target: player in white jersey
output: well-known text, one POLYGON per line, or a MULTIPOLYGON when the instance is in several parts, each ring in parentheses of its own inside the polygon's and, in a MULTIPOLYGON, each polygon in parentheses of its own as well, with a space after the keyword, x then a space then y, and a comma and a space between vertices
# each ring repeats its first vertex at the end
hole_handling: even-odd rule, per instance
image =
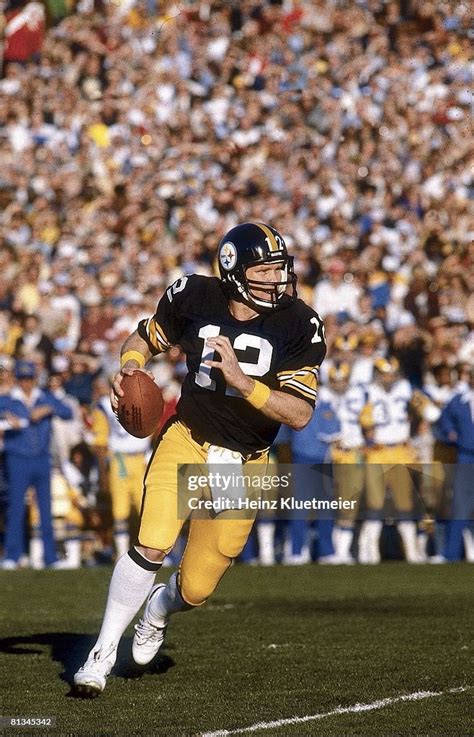
POLYGON ((343 363, 338 366, 332 366, 328 371, 329 386, 320 388, 320 400, 330 403, 341 425, 341 429, 339 442, 332 446, 331 455, 334 466, 334 480, 336 485, 335 496, 340 496, 345 500, 358 502, 353 508, 340 510, 333 532, 333 543, 335 551, 334 562, 345 564, 354 562, 350 552, 360 500, 364 486, 365 471, 362 452, 365 444, 359 420, 359 416, 365 404, 365 392, 360 386, 350 386, 351 366, 347 363, 343 363))
POLYGON ((99 399, 92 413, 94 438, 93 445, 99 460, 101 480, 101 487, 110 492, 114 530, 114 539, 117 558, 127 552, 130 546, 129 529, 129 519, 133 505, 139 516, 141 507, 143 488, 143 478, 146 468, 147 453, 150 449, 150 440, 133 437, 121 426, 111 408, 108 394, 99 399))
POLYGON ((361 528, 359 543, 359 561, 363 563, 377 563, 380 559, 379 542, 382 524, 386 485, 390 486, 398 520, 397 526, 403 543, 407 562, 422 562, 417 543, 416 524, 413 519, 414 498, 412 481, 407 465, 418 463, 417 455, 410 442, 410 404, 415 412, 428 422, 435 422, 441 413, 421 392, 414 392, 408 381, 400 377, 398 360, 392 359, 377 359, 374 365, 374 383, 369 386, 367 392, 367 402, 360 417, 367 443, 366 452, 366 519, 361 528))
MULTIPOLYGON (((434 537, 435 553, 430 562, 446 562, 444 557, 446 522, 450 516, 457 455, 457 447, 444 436, 438 422, 431 432, 432 448, 430 463, 430 473, 424 476, 422 492, 425 505, 430 514, 430 524, 434 524, 434 537)), ((442 412, 457 392, 456 383, 456 371, 447 364, 439 364, 432 367, 423 384, 423 391, 442 412)))

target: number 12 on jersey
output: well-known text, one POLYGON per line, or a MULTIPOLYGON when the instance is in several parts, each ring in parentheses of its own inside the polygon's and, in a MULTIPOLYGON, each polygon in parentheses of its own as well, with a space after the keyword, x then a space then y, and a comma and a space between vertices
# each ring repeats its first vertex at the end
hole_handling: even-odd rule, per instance
MULTIPOLYGON (((244 373, 248 376, 255 377, 260 377, 266 374, 270 369, 273 350, 272 346, 268 340, 259 336, 243 333, 237 336, 233 342, 233 349, 243 351, 249 348, 254 348, 258 350, 258 354, 257 361, 254 363, 239 361, 239 365, 244 373)), ((198 385, 211 391, 216 391, 216 381, 210 377, 211 367, 207 366, 203 361, 210 360, 214 360, 215 353, 214 349, 208 347, 206 342, 207 338, 212 338, 217 337, 220 333, 220 327, 216 325, 204 325, 199 331, 198 336, 204 340, 204 344, 200 362, 199 371, 195 373, 195 380, 198 385)), ((241 396, 237 390, 227 386, 226 394, 232 396, 241 396)))

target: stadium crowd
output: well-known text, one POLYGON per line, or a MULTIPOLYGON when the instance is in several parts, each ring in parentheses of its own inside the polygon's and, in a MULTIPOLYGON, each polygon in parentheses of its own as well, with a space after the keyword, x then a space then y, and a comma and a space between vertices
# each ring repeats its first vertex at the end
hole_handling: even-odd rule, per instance
MULTIPOLYGON (((282 436, 277 457, 308 462, 330 461, 353 469, 372 453, 374 465, 387 463, 387 439, 376 435, 383 423, 367 411, 373 386, 404 392, 403 434, 395 439, 404 450, 393 463, 453 464, 461 446, 472 464, 472 418, 464 417, 466 444, 453 426, 451 402, 461 395, 472 406, 474 350, 474 247, 472 240, 473 175, 469 166, 472 66, 469 4, 461 2, 357 0, 244 0, 240 2, 80 1, 70 14, 50 21, 39 49, 25 60, 4 46, 0 96, 0 399, 21 388, 25 379, 50 390, 70 410, 47 420, 52 439, 55 530, 65 545, 65 565, 77 566, 128 548, 130 501, 117 507, 109 485, 113 462, 122 481, 130 470, 121 462, 127 453, 106 410, 107 380, 116 368, 120 346, 142 317, 151 315, 165 287, 183 274, 215 274, 214 254, 220 235, 238 222, 264 220, 278 226, 295 258, 300 296, 323 316, 330 351, 321 371, 321 400, 336 421, 324 438, 308 435, 282 436), (347 442, 347 401, 356 401, 356 442, 347 442)), ((434 482, 407 490, 412 500, 396 499, 397 479, 391 486, 404 553, 408 561, 472 559, 472 491, 463 487, 461 511, 453 512, 453 479, 446 467, 428 474, 434 482), (462 524, 448 532, 445 545, 437 540, 444 521, 455 515, 462 524), (423 498, 423 513, 416 508, 417 488, 423 498)), ((298 520, 282 549, 284 562, 305 562, 316 555, 323 562, 353 562, 354 520, 339 519, 323 552, 312 553, 307 538, 313 523, 298 520)), ((167 399, 166 417, 172 413, 186 369, 178 347, 155 360, 152 367, 167 399)), ((376 562, 384 511, 374 502, 359 550, 360 562, 376 562)), ((256 530, 261 549, 247 549, 245 560, 275 561, 275 524, 262 522, 256 530)), ((44 565, 35 503, 30 504, 30 565, 44 565)), ((4 7, 2 25, 7 28, 23 6, 16 3, 4 7)), ((7 455, 11 415, 4 413, 0 423, 7 455)), ((131 450, 142 468, 148 447, 131 450)), ((28 551, 5 560, 7 567, 16 567, 28 551)), ((381 482, 364 480, 356 494, 381 482)), ((334 473, 339 492, 348 481, 334 473)), ((9 495, 3 476, 4 507, 9 495)), ((328 533, 320 524, 320 541, 328 533)))

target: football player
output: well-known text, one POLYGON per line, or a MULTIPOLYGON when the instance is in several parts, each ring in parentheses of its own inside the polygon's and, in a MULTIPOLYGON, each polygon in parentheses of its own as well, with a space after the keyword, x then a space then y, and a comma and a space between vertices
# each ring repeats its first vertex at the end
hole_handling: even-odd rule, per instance
POLYGON ((129 435, 119 422, 110 405, 107 396, 102 394, 91 411, 93 438, 93 445, 99 464, 102 485, 110 492, 115 546, 117 558, 129 550, 129 520, 133 506, 140 513, 142 492, 142 481, 146 466, 146 456, 150 447, 150 440, 146 438, 141 439, 129 435))
POLYGON ((121 369, 114 377, 111 398, 112 410, 117 411, 123 376, 143 369, 150 358, 178 343, 186 353, 188 370, 176 413, 164 427, 145 474, 138 544, 121 557, 114 566, 103 623, 97 640, 87 660, 73 678, 80 695, 93 696, 101 692, 115 662, 118 641, 147 598, 144 614, 137 624, 132 649, 136 663, 148 664, 159 650, 171 614, 202 605, 213 592, 227 569, 243 549, 254 520, 237 518, 231 510, 207 519, 191 517, 187 544, 177 573, 165 584, 154 585, 155 574, 174 545, 184 523, 177 515, 177 465, 240 461, 244 464, 267 463, 268 451, 282 422, 297 430, 309 424, 315 404, 318 370, 326 351, 323 323, 314 311, 297 298, 293 259, 288 254, 284 239, 274 228, 262 223, 246 223, 232 228, 220 242, 217 253, 220 277, 182 276, 164 292, 154 315, 141 322, 122 347, 121 369))
POLYGON ((358 348, 358 338, 354 333, 347 336, 341 335, 337 335, 331 344, 330 357, 324 363, 319 375, 320 384, 327 386, 329 383, 329 371, 333 366, 338 366, 342 363, 347 363, 351 368, 356 358, 356 352, 358 348))
POLYGON ((365 474, 362 453, 364 441, 359 421, 359 416, 365 403, 365 391, 361 386, 351 386, 351 365, 344 362, 330 368, 328 373, 329 387, 322 387, 320 399, 330 403, 341 425, 341 430, 338 442, 333 445, 331 453, 336 491, 344 500, 357 502, 353 509, 343 509, 339 511, 336 524, 333 531, 333 540, 335 551, 334 563, 350 564, 355 562, 350 553, 359 503, 364 487, 365 474))
POLYGON ((366 404, 360 414, 360 421, 367 442, 366 453, 366 492, 367 518, 362 524, 359 539, 359 562, 372 564, 380 561, 379 541, 381 531, 386 482, 390 485, 398 519, 397 527, 402 540, 407 561, 414 563, 422 562, 422 557, 418 548, 416 524, 413 520, 414 510, 413 484, 407 465, 416 464, 418 459, 414 448, 410 443, 410 407, 427 422, 436 422, 441 412, 419 391, 414 392, 408 381, 400 376, 397 358, 380 358, 374 362, 374 382, 368 387, 366 404))

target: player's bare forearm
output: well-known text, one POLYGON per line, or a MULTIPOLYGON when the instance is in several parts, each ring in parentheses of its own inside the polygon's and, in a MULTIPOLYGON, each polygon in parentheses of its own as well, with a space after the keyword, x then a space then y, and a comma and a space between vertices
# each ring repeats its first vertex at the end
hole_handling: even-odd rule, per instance
MULTIPOLYGON (((308 424, 311 419, 313 410, 311 406, 304 400, 276 390, 272 390, 266 403, 258 410, 271 419, 285 424, 295 430, 301 430, 308 424)), ((246 388, 242 393, 245 398, 249 396, 255 385, 254 380, 247 377, 251 382, 250 389, 246 388)))
MULTIPOLYGON (((138 331, 134 331, 125 341, 121 350, 121 357, 130 352, 137 352, 143 356, 145 364, 151 359, 152 355, 146 342, 138 333, 138 331)), ((121 367, 134 368, 141 368, 140 363, 137 359, 131 358, 121 367)))
POLYGON ((270 418, 283 423, 295 430, 302 430, 310 422, 313 412, 312 407, 304 400, 275 390, 271 392, 268 402, 259 410, 264 414, 270 418))

